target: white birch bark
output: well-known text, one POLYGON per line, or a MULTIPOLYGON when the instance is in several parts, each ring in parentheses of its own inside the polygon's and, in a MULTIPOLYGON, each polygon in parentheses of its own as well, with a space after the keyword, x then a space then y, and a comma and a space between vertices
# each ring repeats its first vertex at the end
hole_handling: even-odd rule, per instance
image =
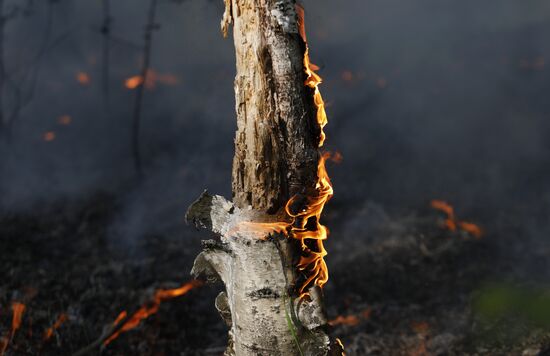
POLYGON ((228 355, 339 355, 343 353, 339 343, 331 342, 326 332, 327 324, 320 288, 314 286, 309 291, 310 298, 299 298, 297 284, 301 282, 296 267, 300 258, 301 248, 298 241, 288 238, 285 229, 289 222, 283 207, 292 196, 305 197, 314 193, 320 156, 318 149, 321 131, 317 122, 312 89, 305 86, 304 58, 305 44, 299 34, 294 0, 225 0, 226 9, 220 25, 225 36, 232 23, 236 57, 236 71, 235 88, 237 123, 233 169, 233 202, 205 193, 188 209, 187 221, 214 232, 217 236, 216 240, 203 241, 204 251, 196 258, 192 274, 223 282, 225 289, 216 299, 215 304, 229 328, 228 355))

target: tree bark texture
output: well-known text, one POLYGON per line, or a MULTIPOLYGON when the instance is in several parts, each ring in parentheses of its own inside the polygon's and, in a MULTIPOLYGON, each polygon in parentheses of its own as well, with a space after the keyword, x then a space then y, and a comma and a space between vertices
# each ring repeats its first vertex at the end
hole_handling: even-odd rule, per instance
POLYGON ((191 274, 196 277, 205 276, 209 281, 219 280, 223 282, 226 290, 218 295, 214 304, 230 329, 228 347, 225 355, 282 355, 286 356, 299 355, 327 355, 331 347, 330 341, 324 330, 327 323, 320 288, 314 286, 310 291, 310 299, 301 299, 291 292, 297 279, 295 268, 295 245, 279 229, 277 225, 257 222, 258 218, 256 212, 240 209, 230 202, 219 196, 211 196, 205 192, 189 209, 186 216, 187 221, 212 231, 220 236, 220 240, 203 241, 203 250, 196 259, 191 274))
POLYGON ((326 231, 317 222, 329 192, 319 182, 321 178, 319 167, 324 166, 319 152, 322 131, 318 118, 318 105, 314 100, 315 87, 306 85, 307 75, 303 64, 307 46, 300 31, 295 0, 224 0, 227 7, 222 19, 222 31, 225 36, 232 22, 233 26, 237 72, 234 86, 236 100, 237 128, 232 175, 233 203, 205 192, 189 209, 186 216, 187 221, 215 233, 219 239, 203 241, 203 250, 195 260, 192 274, 223 282, 225 289, 216 299, 215 304, 230 330, 226 355, 340 355, 343 351, 339 342, 332 342, 327 334, 327 322, 323 305, 321 283, 304 283, 303 271, 299 271, 299 265, 323 264, 322 239, 312 240, 321 245, 322 251, 313 249, 297 237, 326 231), (303 215, 284 209, 289 201, 294 205, 303 205, 303 215), (317 214, 311 213, 307 203, 321 204, 317 214), (307 231, 306 222, 313 216, 313 230, 307 231), (304 264, 304 251, 310 251, 306 260, 304 264), (320 262, 311 257, 320 255, 320 262))
POLYGON ((235 83, 237 126, 233 167, 233 202, 242 209, 250 206, 254 209, 272 214, 279 212, 290 198, 297 194, 305 194, 314 189, 317 178, 318 152, 320 130, 316 120, 316 111, 313 101, 312 90, 304 85, 306 79, 303 60, 306 46, 299 34, 294 0, 231 0, 229 4, 233 23, 237 73, 235 83))

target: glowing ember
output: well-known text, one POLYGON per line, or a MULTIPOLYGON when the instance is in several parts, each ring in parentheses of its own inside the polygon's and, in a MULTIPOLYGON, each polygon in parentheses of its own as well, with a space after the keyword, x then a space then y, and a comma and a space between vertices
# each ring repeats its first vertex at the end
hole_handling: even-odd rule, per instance
MULTIPOLYGON (((197 280, 193 280, 175 289, 160 289, 156 291, 151 302, 144 305, 136 312, 124 322, 122 326, 108 338, 103 343, 104 346, 108 345, 122 333, 135 328, 139 325, 141 321, 156 313, 158 310, 161 303, 166 300, 181 296, 187 293, 191 290, 202 285, 202 282, 197 280)), ((126 319, 127 315, 126 311, 122 311, 117 317, 112 326, 118 326, 122 321, 126 319)))
POLYGON ((462 221, 458 223, 460 229, 468 233, 477 238, 481 238, 483 235, 482 229, 477 225, 473 223, 462 221))
POLYGON ((362 319, 367 320, 365 319, 369 319, 372 312, 372 308, 367 308, 360 313, 355 315, 351 315, 345 316, 340 315, 333 319, 328 322, 329 325, 334 326, 340 325, 355 326, 359 324, 361 320, 362 319))
MULTIPOLYGON (((175 76, 171 74, 161 74, 152 69, 148 69, 145 78, 145 88, 150 89, 154 89, 157 83, 173 86, 179 84, 179 79, 175 76)), ((144 81, 143 77, 141 75, 137 75, 129 78, 125 80, 125 87, 131 90, 135 89, 142 85, 144 81)))
POLYGON ((55 132, 53 131, 48 131, 43 134, 43 140, 47 142, 51 142, 51 141, 55 140, 56 136, 55 132))
POLYGON ((285 234, 290 224, 283 222, 264 222, 266 223, 259 222, 241 221, 228 232, 230 234, 238 232, 250 234, 257 234, 261 240, 266 238, 266 234, 281 233, 285 234))
POLYGON ((85 72, 78 72, 76 76, 76 80, 82 85, 87 85, 89 84, 91 80, 89 75, 85 72))
POLYGON ((0 356, 5 353, 9 344, 14 337, 16 333, 16 331, 20 328, 22 320, 23 315, 26 308, 25 304, 18 302, 12 302, 12 319, 11 330, 8 337, 5 336, 0 339, 0 356))
POLYGON ((360 320, 356 315, 352 315, 344 316, 339 315, 334 319, 329 321, 329 325, 334 326, 339 325, 343 325, 354 326, 358 324, 359 324, 360 320))
POLYGON ((331 154, 331 156, 329 158, 331 161, 337 164, 339 164, 341 163, 343 159, 343 155, 339 152, 337 151, 333 154, 331 154))
POLYGON ((70 115, 61 115, 57 120, 58 124, 63 125, 70 125, 72 123, 72 119, 70 115))
POLYGON ((12 305, 13 316, 12 319, 12 337, 19 328, 20 328, 23 314, 26 308, 26 307, 23 303, 17 302, 13 302, 12 305))
POLYGON ((349 82, 353 80, 353 73, 351 71, 347 70, 346 70, 342 72, 341 77, 343 81, 349 82))
POLYGON ((47 329, 44 333, 43 340, 47 341, 53 336, 55 331, 60 328, 63 323, 67 321, 68 318, 66 314, 62 312, 58 317, 53 325, 47 329))
POLYGON ((129 89, 134 89, 141 85, 143 81, 143 80, 141 76, 137 75, 138 76, 133 76, 125 80, 125 87, 129 89))
POLYGON ((419 343, 416 349, 409 354, 412 356, 425 356, 429 355, 427 348, 427 343, 429 336, 429 324, 426 322, 412 322, 411 327, 417 335, 419 339, 419 343))
POLYGON ((459 229, 477 238, 481 238, 483 236, 483 232, 481 228, 477 225, 473 223, 464 221, 460 221, 456 218, 455 214, 454 209, 451 205, 444 201, 438 200, 432 200, 430 204, 433 209, 439 210, 446 214, 446 219, 444 222, 444 226, 447 230, 451 231, 455 231, 459 229))

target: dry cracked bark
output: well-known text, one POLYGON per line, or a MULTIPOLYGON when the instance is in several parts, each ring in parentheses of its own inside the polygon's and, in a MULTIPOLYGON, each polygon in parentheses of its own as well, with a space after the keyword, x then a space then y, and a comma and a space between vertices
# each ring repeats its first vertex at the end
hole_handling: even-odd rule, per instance
POLYGON ((215 304, 229 328, 229 342, 226 355, 315 355, 342 354, 338 341, 332 343, 326 332, 327 322, 323 305, 322 292, 317 285, 308 289, 309 297, 301 298, 298 285, 303 282, 303 276, 297 270, 301 251, 300 242, 287 236, 291 218, 285 213, 285 205, 292 197, 294 203, 307 202, 307 197, 316 193, 320 158, 319 147, 321 132, 316 116, 316 107, 313 101, 313 90, 305 85, 304 57, 306 46, 299 32, 295 0, 225 0, 226 7, 221 26, 225 36, 232 23, 235 47, 237 72, 235 82, 237 128, 232 176, 233 202, 205 192, 189 209, 186 217, 188 222, 214 232, 219 238, 203 242, 203 252, 196 258, 192 274, 223 282, 225 289, 216 299, 215 304))

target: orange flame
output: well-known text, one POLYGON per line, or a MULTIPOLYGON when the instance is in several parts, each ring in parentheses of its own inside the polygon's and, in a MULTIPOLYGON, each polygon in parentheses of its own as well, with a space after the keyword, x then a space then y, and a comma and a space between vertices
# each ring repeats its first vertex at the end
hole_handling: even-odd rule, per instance
POLYGON ((23 314, 26 308, 26 307, 23 303, 17 302, 13 302, 12 305, 13 316, 12 319, 12 335, 14 335, 16 331, 20 328, 23 314))
POLYGON ((345 349, 342 341, 338 338, 335 339, 335 340, 337 344, 341 347, 342 351, 341 356, 346 356, 345 351, 345 349))
POLYGON ((476 238, 480 239, 483 235, 483 232, 481 228, 477 225, 473 223, 462 221, 459 224, 460 229, 470 234, 476 238))
MULTIPOLYGON (((129 318, 124 323, 119 329, 103 342, 103 345, 106 346, 119 336, 122 333, 135 328, 139 325, 141 321, 156 313, 160 306, 161 302, 170 299, 181 296, 187 293, 191 290, 202 285, 202 282, 197 280, 193 280, 175 289, 160 289, 156 291, 151 302, 143 306, 129 318)), ((127 311, 122 311, 113 323, 113 326, 118 326, 127 316, 127 311)))
MULTIPOLYGON (((307 206, 297 212, 293 212, 292 207, 298 198, 297 196, 290 198, 285 207, 286 212, 292 219, 290 236, 300 241, 302 249, 302 255, 297 266, 299 270, 306 273, 306 280, 299 289, 300 297, 308 296, 307 289, 314 285, 321 287, 328 281, 328 269, 324 259, 327 254, 323 244, 328 235, 328 229, 320 223, 321 214, 325 204, 333 194, 332 186, 325 167, 325 161, 330 157, 330 153, 323 153, 319 160, 317 172, 316 195, 307 197, 307 206)), ((305 85, 313 90, 313 101, 316 108, 316 119, 320 128, 319 147, 323 146, 326 136, 323 130, 328 121, 325 109, 325 105, 318 87, 323 79, 314 71, 319 68, 310 62, 304 20, 304 9, 297 5, 296 9, 298 16, 299 32, 305 44, 305 50, 303 63, 306 76, 305 85)))
POLYGON ((355 325, 359 324, 360 320, 356 315, 351 315, 345 316, 339 315, 334 319, 329 321, 328 324, 332 326, 341 325, 355 326, 355 325))
POLYGON ((341 77, 343 81, 349 82, 353 81, 354 77, 352 72, 349 70, 344 70, 343 72, 342 70, 341 77))
POLYGON ((483 232, 481 228, 477 225, 473 223, 464 221, 460 221, 456 218, 455 214, 454 209, 451 205, 444 201, 440 200, 432 200, 430 204, 433 209, 439 210, 445 213, 447 217, 444 223, 445 228, 450 231, 456 231, 458 228, 463 231, 479 239, 483 236, 483 232))
POLYGON ((429 335, 429 324, 426 322, 411 322, 411 327, 417 335, 419 339, 419 343, 416 349, 409 354, 412 356, 428 356, 427 343, 429 335))
POLYGON ((23 303, 19 302, 12 302, 12 313, 13 311, 12 319, 11 330, 8 337, 3 337, 0 340, 0 355, 4 355, 11 341, 14 337, 17 331, 20 327, 22 322, 22 318, 26 307, 23 303))
POLYGON ((89 74, 86 73, 81 71, 76 74, 76 80, 82 85, 87 85, 89 84, 91 80, 89 74))
POLYGON ((367 320, 365 319, 369 319, 372 312, 372 310, 370 307, 355 315, 350 315, 344 316, 340 315, 333 319, 328 322, 328 324, 332 326, 341 325, 355 326, 359 324, 361 320, 362 319, 367 320))
POLYGON ((61 125, 70 125, 72 122, 72 117, 69 115, 63 115, 59 117, 58 116, 57 123, 61 125))
POLYGON ((137 76, 133 76, 125 80, 125 87, 129 89, 134 89, 136 88, 143 83, 143 79, 142 78, 140 75, 135 75, 137 76))
POLYGON ((60 328, 63 323, 67 321, 68 317, 67 318, 67 314, 63 313, 58 316, 58 317, 53 325, 47 329, 44 333, 43 340, 47 341, 53 336, 55 331, 60 328))
POLYGON ((47 142, 51 142, 51 141, 55 140, 56 136, 55 132, 53 131, 48 131, 43 134, 43 140, 47 142))
POLYGON ((148 69, 145 78, 145 83, 142 75, 137 75, 130 77, 125 80, 125 88, 132 90, 137 88, 144 83, 146 89, 155 89, 157 83, 161 83, 165 85, 169 85, 171 86, 179 84, 179 79, 175 76, 171 74, 161 74, 152 69, 148 69))

